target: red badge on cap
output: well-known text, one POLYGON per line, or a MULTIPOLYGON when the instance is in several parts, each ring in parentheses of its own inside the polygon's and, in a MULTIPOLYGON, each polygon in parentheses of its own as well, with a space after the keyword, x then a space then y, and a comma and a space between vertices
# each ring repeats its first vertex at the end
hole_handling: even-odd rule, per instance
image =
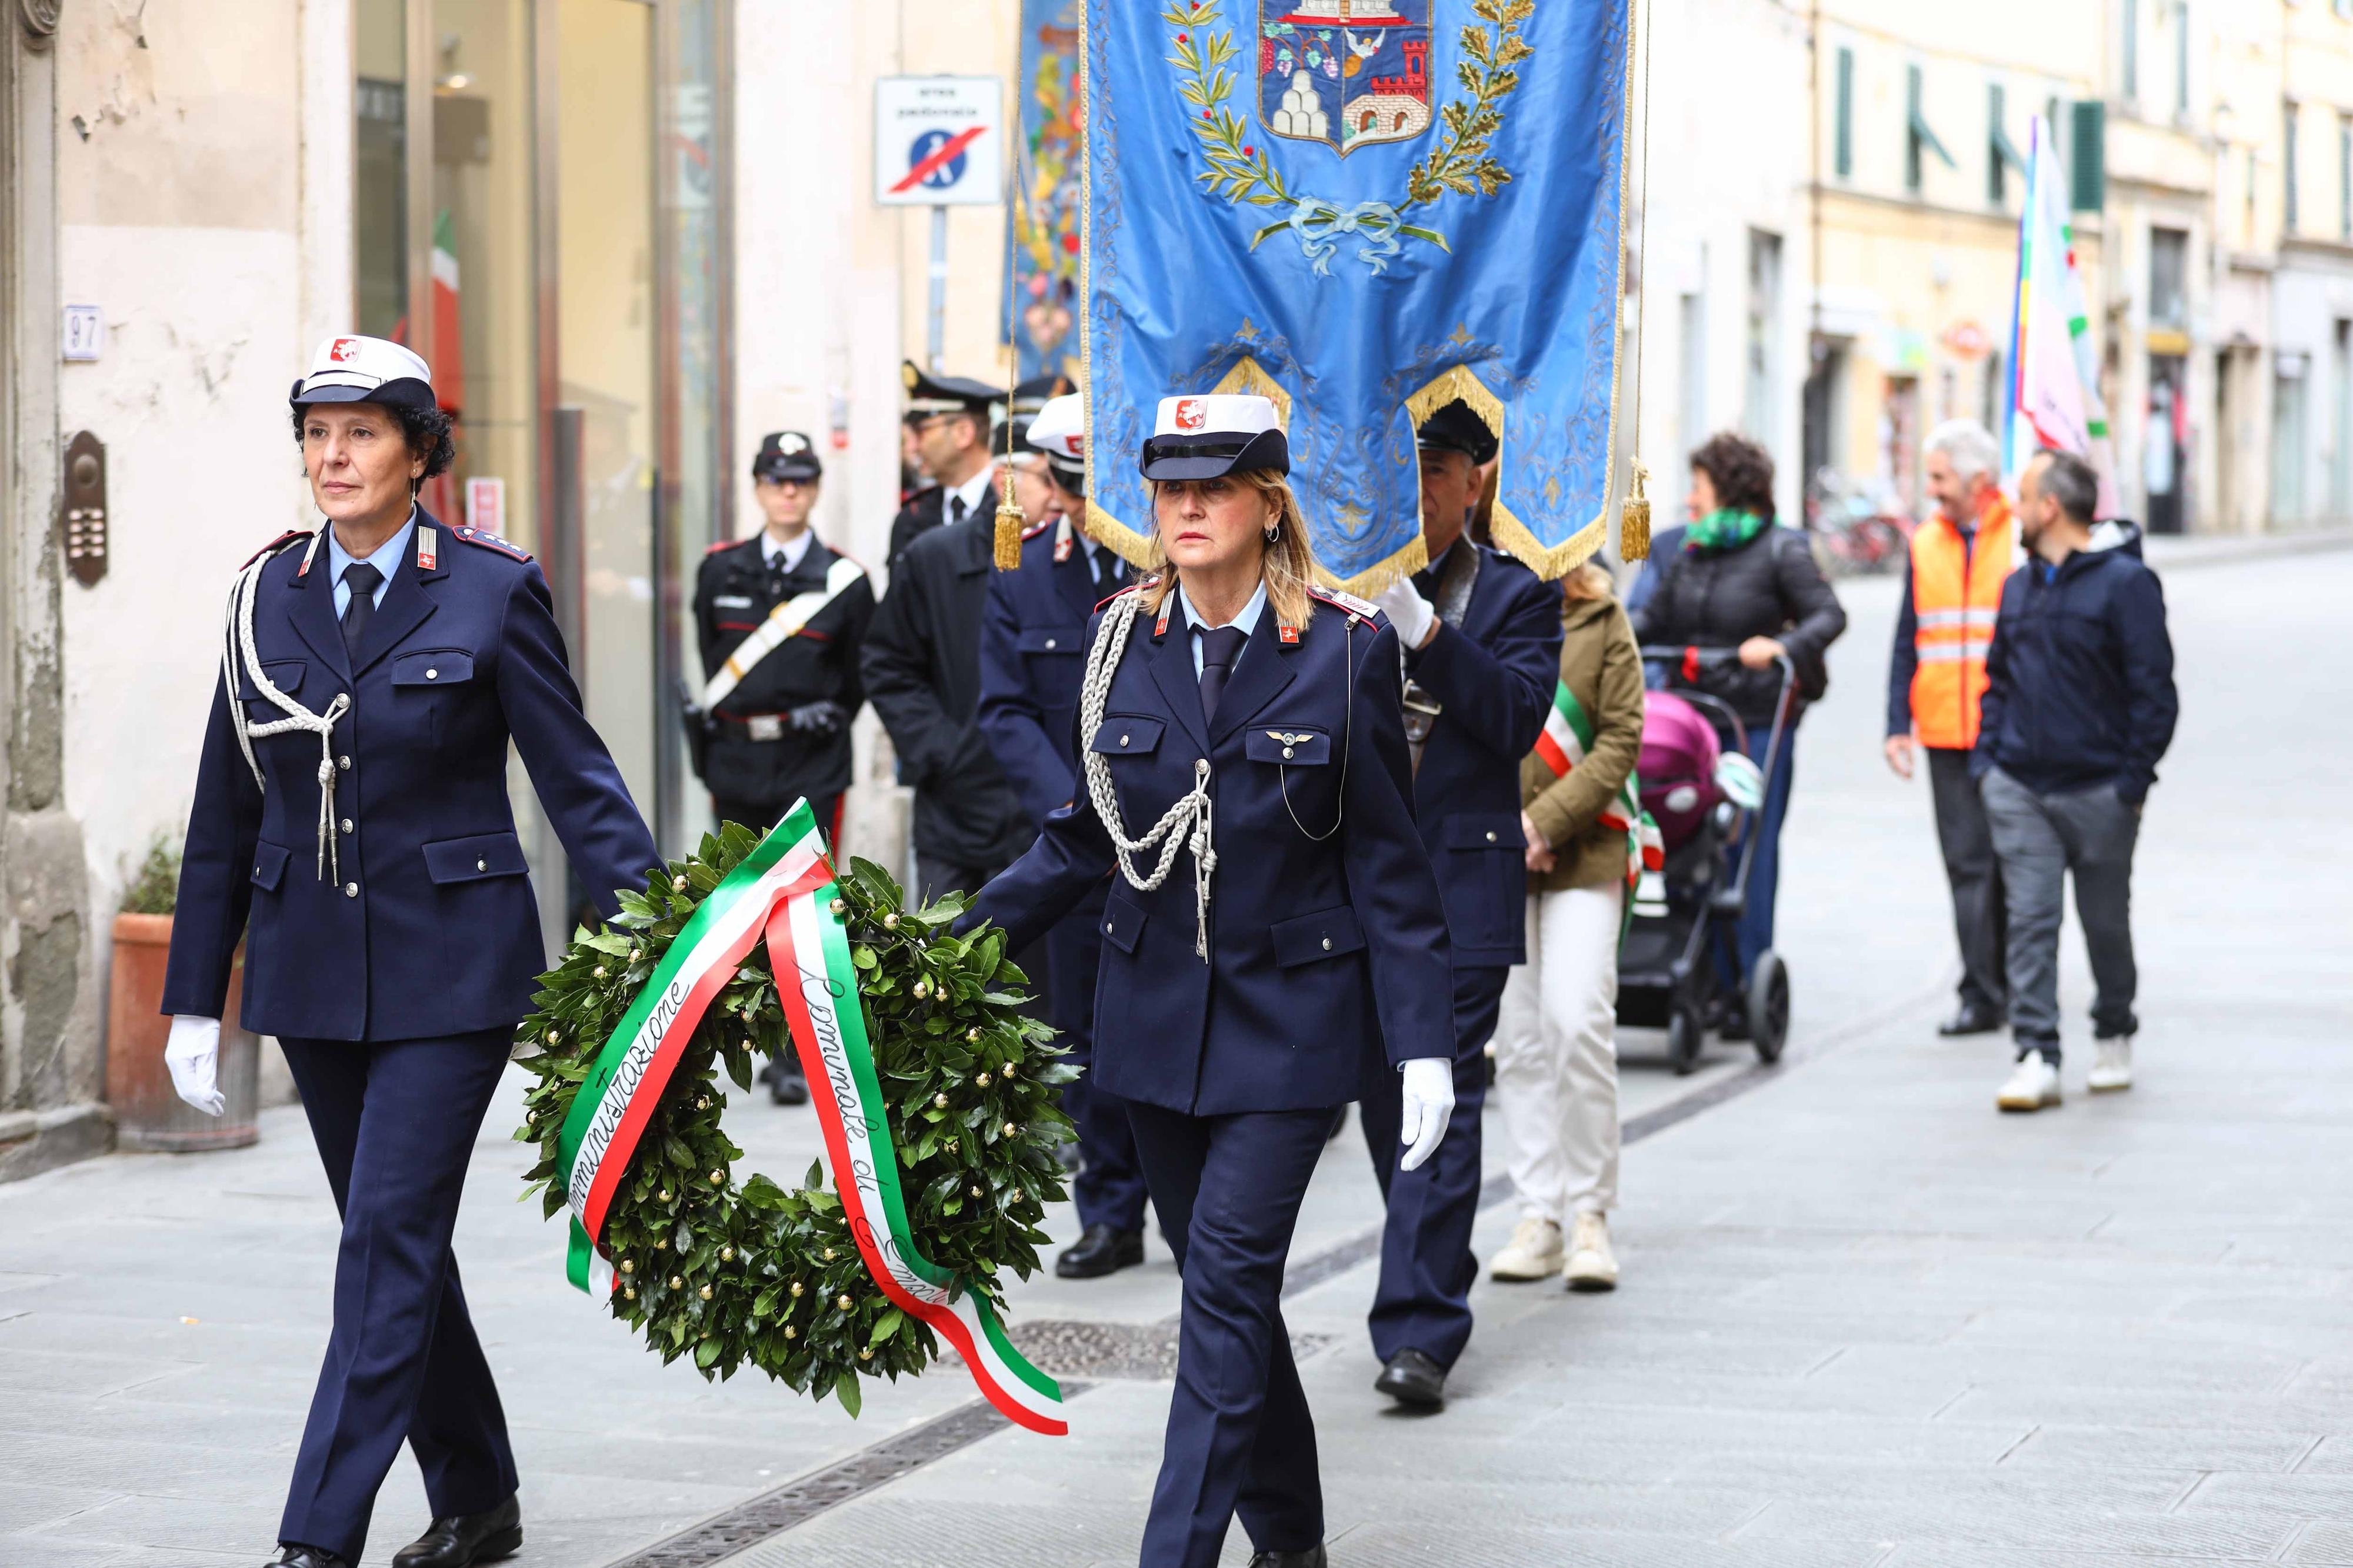
POLYGON ((1200 431, 1206 424, 1206 405, 1202 399, 1190 397, 1178 400, 1175 412, 1175 424, 1179 431, 1200 431))
POLYGON ((342 363, 356 359, 361 353, 361 343, 357 338, 336 338, 330 351, 330 357, 332 362, 342 363))

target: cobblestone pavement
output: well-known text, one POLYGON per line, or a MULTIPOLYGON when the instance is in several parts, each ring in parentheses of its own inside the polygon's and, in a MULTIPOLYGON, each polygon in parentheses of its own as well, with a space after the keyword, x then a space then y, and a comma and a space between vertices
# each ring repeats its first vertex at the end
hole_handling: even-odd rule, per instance
MULTIPOLYGON (((1892 782, 1876 757, 1892 584, 1846 584, 1855 627, 1835 652, 1833 694, 1806 722, 1780 901, 1799 1016, 1788 1063, 1760 1077, 1725 1047, 1696 1080, 1658 1070, 1656 1036, 1628 1037, 1627 1114, 1654 1131, 1628 1149, 1618 1229, 1626 1284, 1610 1297, 1482 1284, 1479 1329, 1441 1415, 1400 1416, 1370 1391, 1369 1266, 1331 1268, 1287 1304, 1318 1425, 1335 1564, 1784 1564, 1803 1568, 2353 1561, 2353 1184, 2345 1178, 2353 1110, 2353 863, 2341 820, 2353 741, 2327 721, 2353 552, 2182 562, 2168 583, 2182 668, 2183 730, 2147 816, 2138 882, 2144 1023, 2136 1089, 2093 1100, 2072 1053, 2063 1110, 2004 1119, 1990 1105, 2009 1053, 1999 1040, 1936 1041, 1951 945, 1924 787, 1892 782), (1692 1091, 1728 1097, 1680 1121, 1654 1113, 1692 1091)), ((334 1226, 299 1112, 272 1112, 258 1148, 206 1157, 110 1157, 0 1188, 0 1567, 257 1563, 267 1551, 324 1332, 334 1226)), ((480 1142, 458 1247, 515 1430, 531 1543, 520 1563, 596 1568, 970 1404, 955 1369, 871 1395, 861 1421, 745 1381, 715 1387, 657 1363, 560 1283, 561 1232, 511 1199, 522 1167, 511 1082, 480 1142)), ((1133 1562, 1168 1394, 1147 1353, 1075 1396, 1070 1440, 989 1435, 738 1552, 728 1568, 1071 1568, 1133 1562)), ((1148 1268, 1087 1286, 1036 1280, 1014 1292, 1017 1321, 1124 1324, 1137 1344, 1175 1308, 1175 1272, 1157 1246, 1148 1268)), ((1378 1216, 1361 1145, 1350 1133, 1320 1170, 1293 1261, 1335 1257, 1378 1216)), ((807 1114, 749 1104, 730 1119, 759 1166, 797 1173, 813 1146, 807 1114)), ((368 1562, 383 1563, 424 1517, 415 1470, 404 1460, 385 1488, 368 1562)), ((2089 988, 2071 942, 2064 994, 2073 1047, 2089 988)), ((1484 1215, 1482 1250, 1510 1226, 1507 1203, 1484 1215)))

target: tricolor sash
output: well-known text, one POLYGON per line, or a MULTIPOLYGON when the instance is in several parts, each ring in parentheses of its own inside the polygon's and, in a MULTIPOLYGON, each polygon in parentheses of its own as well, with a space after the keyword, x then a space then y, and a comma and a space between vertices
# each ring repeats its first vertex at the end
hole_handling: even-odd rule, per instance
POLYGON ((567 1272, 574 1286, 609 1295, 614 1271, 596 1246, 609 1206, 645 1126, 703 1013, 763 940, 820 1121, 828 1171, 869 1274, 895 1307, 932 1327, 959 1352, 984 1394, 1008 1418, 1040 1434, 1067 1433, 1059 1386, 1018 1353, 988 1302, 924 1258, 909 1227, 898 1166, 842 921, 830 908, 838 885, 813 814, 805 799, 699 905, 601 1052, 576 1096, 559 1139, 559 1161, 572 1213, 567 1272))
MULTIPOLYGON (((1637 906, 1663 908, 1663 892, 1656 881, 1663 864, 1663 842, 1654 821, 1641 805, 1639 779, 1631 770, 1610 802, 1604 806, 1598 819, 1602 826, 1627 834, 1626 885, 1631 896, 1626 908, 1629 920, 1637 906)), ((1591 720, 1566 680, 1556 683, 1552 708, 1533 752, 1558 779, 1567 777, 1589 753, 1596 731, 1591 720)))

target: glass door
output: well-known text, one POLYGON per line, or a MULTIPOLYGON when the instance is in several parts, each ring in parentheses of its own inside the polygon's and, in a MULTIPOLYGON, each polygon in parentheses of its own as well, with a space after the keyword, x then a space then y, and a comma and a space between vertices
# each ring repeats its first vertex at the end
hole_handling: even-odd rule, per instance
POLYGON ((656 720, 659 712, 657 519, 656 249, 654 74, 657 12, 640 0, 553 0, 554 20, 552 143, 542 155, 553 163, 556 369, 551 443, 559 491, 554 513, 566 537, 554 544, 577 619, 569 626, 588 712, 648 820, 659 819, 656 720))

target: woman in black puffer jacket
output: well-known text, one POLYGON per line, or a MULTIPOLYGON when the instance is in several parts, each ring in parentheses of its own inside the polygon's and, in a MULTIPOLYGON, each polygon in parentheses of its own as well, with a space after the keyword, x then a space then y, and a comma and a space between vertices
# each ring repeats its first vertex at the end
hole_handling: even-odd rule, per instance
MULTIPOLYGON (((1775 526, 1772 460, 1757 444, 1728 431, 1713 437, 1693 454, 1689 520, 1671 554, 1656 562, 1657 578, 1631 617, 1641 643, 1739 649, 1738 664, 1699 669, 1688 684, 1722 699, 1738 714, 1748 733, 1748 754, 1763 766, 1781 679, 1775 660, 1786 653, 1797 673, 1796 710, 1751 830, 1757 833, 1746 910, 1727 945, 1717 949, 1723 994, 1736 998, 1756 956, 1772 945, 1778 839, 1793 777, 1794 734, 1799 710, 1826 690, 1825 650, 1845 629, 1846 617, 1801 531, 1775 526)), ((1731 1034, 1744 1019, 1736 1005, 1723 1015, 1731 1034)))

